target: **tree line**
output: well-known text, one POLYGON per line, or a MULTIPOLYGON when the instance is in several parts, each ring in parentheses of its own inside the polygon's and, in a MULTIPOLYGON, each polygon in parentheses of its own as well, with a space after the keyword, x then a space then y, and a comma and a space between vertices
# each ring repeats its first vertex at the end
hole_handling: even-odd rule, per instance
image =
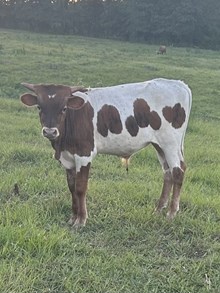
POLYGON ((37 32, 80 35, 94 37, 118 39, 128 41, 152 43, 162 43, 166 45, 195 46, 216 49, 220 48, 220 0, 110 0, 0 0, 0 27, 4 28, 21 29, 37 32))

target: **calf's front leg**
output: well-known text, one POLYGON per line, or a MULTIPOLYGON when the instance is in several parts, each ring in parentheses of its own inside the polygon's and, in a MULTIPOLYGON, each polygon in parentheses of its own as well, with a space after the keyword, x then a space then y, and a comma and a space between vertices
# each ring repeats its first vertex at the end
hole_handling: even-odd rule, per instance
POLYGON ((72 195, 72 216, 69 221, 69 224, 75 226, 73 227, 78 227, 85 226, 87 218, 86 196, 87 187, 88 183, 88 179, 90 166, 90 162, 87 166, 83 166, 81 167, 79 172, 76 172, 76 169, 66 170, 69 189, 72 195))

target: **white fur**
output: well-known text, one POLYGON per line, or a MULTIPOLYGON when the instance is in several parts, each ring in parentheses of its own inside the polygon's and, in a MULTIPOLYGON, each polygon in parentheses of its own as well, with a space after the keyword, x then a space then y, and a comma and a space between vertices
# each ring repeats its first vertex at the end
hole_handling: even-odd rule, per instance
POLYGON ((52 94, 54 95, 48 95, 48 98, 50 99, 53 98, 51 99, 55 98, 56 94, 52 94))
POLYGON ((76 172, 79 172, 81 168, 81 167, 86 166, 90 163, 91 163, 93 158, 96 154, 95 150, 91 152, 90 156, 80 156, 76 154, 72 155, 70 152, 66 151, 62 151, 60 156, 59 160, 66 170, 67 169, 71 169, 75 167, 76 168, 76 172))
POLYGON ((66 151, 62 151, 60 156, 59 160, 64 167, 64 168, 69 169, 71 169, 75 167, 75 165, 74 154, 73 156, 70 152, 66 151))
POLYGON ((138 83, 120 85, 111 87, 91 89, 87 94, 82 93, 81 96, 86 98, 90 102, 94 109, 95 115, 93 120, 95 135, 95 141, 97 149, 97 153, 102 153, 123 156, 129 156, 148 145, 151 142, 156 143, 164 148, 172 149, 172 147, 181 149, 188 121, 191 105, 191 92, 187 85, 181 81, 162 79, 154 79, 154 80, 138 83), (143 128, 139 128, 137 136, 131 136, 127 130, 125 124, 127 117, 134 115, 133 104, 136 99, 144 99, 150 107, 150 111, 156 111, 161 119, 161 126, 159 130, 153 130, 150 126, 143 128), (97 113, 105 104, 115 106, 119 112, 123 128, 122 132, 119 134, 114 134, 109 131, 107 137, 103 137, 97 130, 97 113), (181 128, 175 130, 172 126, 164 117, 162 111, 165 106, 173 107, 176 103, 180 103, 185 110, 186 114, 186 119, 181 128))

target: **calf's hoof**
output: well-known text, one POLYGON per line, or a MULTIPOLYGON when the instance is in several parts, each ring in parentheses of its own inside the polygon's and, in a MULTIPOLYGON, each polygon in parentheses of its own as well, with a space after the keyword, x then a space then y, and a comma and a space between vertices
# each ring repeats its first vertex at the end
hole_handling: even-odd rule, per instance
POLYGON ((178 210, 174 211, 168 211, 167 214, 167 219, 169 220, 173 220, 175 217, 178 211, 178 210))
POLYGON ((86 219, 85 218, 75 217, 71 217, 68 222, 69 225, 75 228, 79 228, 84 227, 86 223, 86 219))
POLYGON ((164 204, 158 204, 156 208, 155 209, 155 213, 159 213, 163 212, 163 210, 167 208, 167 203, 162 203, 164 204))

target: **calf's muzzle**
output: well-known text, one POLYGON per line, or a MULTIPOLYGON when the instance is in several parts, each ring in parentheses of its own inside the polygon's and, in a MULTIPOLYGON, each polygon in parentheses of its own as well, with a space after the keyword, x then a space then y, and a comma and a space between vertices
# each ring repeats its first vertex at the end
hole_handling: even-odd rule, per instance
POLYGON ((53 127, 54 128, 43 127, 42 130, 42 135, 50 140, 54 140, 59 136, 59 132, 57 128, 53 127))

